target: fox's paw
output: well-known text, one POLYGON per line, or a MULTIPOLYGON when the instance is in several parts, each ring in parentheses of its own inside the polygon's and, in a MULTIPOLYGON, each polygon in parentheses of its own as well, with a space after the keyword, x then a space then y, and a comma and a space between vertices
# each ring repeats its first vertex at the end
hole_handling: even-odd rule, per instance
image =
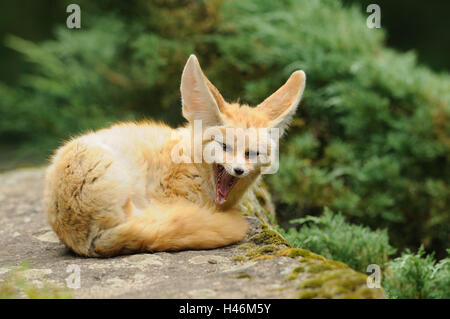
POLYGON ((236 228, 235 233, 237 241, 239 241, 244 240, 247 236, 248 231, 249 227, 249 223, 242 217, 240 217, 240 219, 238 223, 235 224, 236 228))
POLYGON ((219 214, 223 214, 224 222, 220 226, 220 232, 222 236, 228 240, 230 244, 233 243, 238 242, 246 238, 249 226, 248 222, 241 216, 240 212, 233 211, 231 212, 224 212, 219 214))

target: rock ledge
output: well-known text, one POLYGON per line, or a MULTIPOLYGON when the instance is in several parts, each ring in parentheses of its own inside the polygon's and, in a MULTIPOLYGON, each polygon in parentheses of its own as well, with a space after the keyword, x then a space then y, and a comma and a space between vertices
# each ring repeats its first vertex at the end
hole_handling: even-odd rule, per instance
POLYGON ((261 184, 253 189, 241 206, 251 225, 249 234, 245 242, 219 249, 131 255, 105 259, 84 258, 74 255, 63 246, 47 224, 42 203, 44 168, 17 170, 0 174, 0 255, 0 298, 7 296, 17 297, 104 298, 385 298, 382 289, 369 289, 366 284, 367 276, 353 270, 344 264, 326 259, 307 250, 293 248, 272 228, 273 212, 269 194, 261 184))

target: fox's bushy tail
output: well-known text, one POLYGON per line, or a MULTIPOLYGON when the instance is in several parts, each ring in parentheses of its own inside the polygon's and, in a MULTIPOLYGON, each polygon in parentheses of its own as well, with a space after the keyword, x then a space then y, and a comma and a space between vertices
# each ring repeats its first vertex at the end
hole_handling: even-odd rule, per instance
POLYGON ((237 210, 218 212, 212 207, 201 207, 186 201, 181 201, 170 205, 153 205, 147 208, 144 213, 138 216, 131 216, 121 224, 103 231, 93 240, 88 255, 99 257, 138 252, 144 252, 165 251, 187 249, 209 249, 224 246, 244 239, 249 225, 237 210))

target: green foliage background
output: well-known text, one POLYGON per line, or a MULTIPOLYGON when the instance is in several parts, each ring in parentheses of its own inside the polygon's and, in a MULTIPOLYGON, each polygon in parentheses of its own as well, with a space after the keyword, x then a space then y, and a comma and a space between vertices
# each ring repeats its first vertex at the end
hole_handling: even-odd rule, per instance
POLYGON ((267 178, 275 198, 282 224, 292 218, 320 214, 325 206, 339 212, 355 223, 388 230, 391 244, 399 249, 423 246, 442 258, 450 240, 450 78, 448 72, 435 73, 418 64, 414 53, 401 53, 386 47, 384 30, 366 28, 366 18, 358 7, 344 7, 336 0, 221 0, 199 1, 190 0, 148 1, 137 0, 124 2, 82 0, 77 2, 82 9, 82 29, 69 31, 63 21, 54 29, 54 39, 37 44, 9 34, 4 40, 8 47, 20 52, 29 63, 29 72, 22 74, 17 85, 0 84, 0 162, 5 169, 11 163, 40 163, 54 148, 71 135, 105 126, 117 120, 135 120, 146 116, 163 120, 175 125, 181 123, 179 81, 182 68, 190 53, 197 55, 207 75, 229 101, 239 99, 256 105, 282 84, 295 69, 304 69, 307 75, 307 85, 301 105, 282 150, 279 172, 267 178))
POLYGON ((344 262, 355 270, 362 272, 366 272, 367 266, 372 264, 385 265, 388 261, 389 257, 395 253, 395 249, 390 246, 386 230, 377 230, 373 231, 365 227, 360 226, 347 223, 341 214, 335 214, 326 207, 322 217, 308 216, 304 218, 291 220, 290 224, 301 224, 300 230, 291 227, 288 231, 280 230, 282 234, 289 242, 292 246, 318 252, 325 257, 330 259, 344 262))
POLYGON ((389 262, 385 277, 382 284, 389 298, 402 299, 450 299, 450 258, 449 256, 450 250, 447 250, 447 257, 437 262, 432 254, 427 256, 422 246, 416 253, 412 253, 408 250, 399 257, 389 262))

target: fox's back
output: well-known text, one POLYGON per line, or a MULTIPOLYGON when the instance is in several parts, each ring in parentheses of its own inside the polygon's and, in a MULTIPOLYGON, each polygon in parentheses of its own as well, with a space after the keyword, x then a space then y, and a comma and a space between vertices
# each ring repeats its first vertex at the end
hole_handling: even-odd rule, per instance
POLYGON ((90 247, 82 247, 93 240, 99 230, 113 226, 122 222, 127 218, 126 214, 114 214, 110 212, 125 211, 124 207, 132 204, 135 209, 145 208, 149 203, 146 192, 149 181, 161 179, 158 175, 164 174, 164 158, 160 155, 166 147, 170 146, 173 140, 177 140, 177 131, 165 125, 150 122, 134 123, 119 123, 109 128, 86 134, 70 140, 58 149, 52 159, 51 164, 47 169, 45 191, 45 202, 48 219, 51 225, 62 241, 72 249, 81 248, 78 252, 83 253, 90 247), (97 219, 98 223, 92 224, 91 218, 97 219))

